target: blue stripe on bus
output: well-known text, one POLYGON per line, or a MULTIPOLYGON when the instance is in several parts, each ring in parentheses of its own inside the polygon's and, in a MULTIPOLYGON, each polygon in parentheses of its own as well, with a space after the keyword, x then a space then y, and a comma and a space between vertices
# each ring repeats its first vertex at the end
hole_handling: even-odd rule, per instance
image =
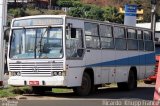
POLYGON ((130 66, 139 65, 154 65, 155 63, 155 52, 153 53, 147 54, 136 56, 124 58, 110 61, 98 63, 96 64, 91 64, 86 66, 93 67, 98 67, 103 66, 101 67, 108 66, 125 66, 132 65, 130 66))

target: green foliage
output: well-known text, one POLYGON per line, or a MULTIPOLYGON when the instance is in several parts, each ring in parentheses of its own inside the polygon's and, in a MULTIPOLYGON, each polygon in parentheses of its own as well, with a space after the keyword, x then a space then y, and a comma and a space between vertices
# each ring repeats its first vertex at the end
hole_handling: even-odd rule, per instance
POLYGON ((81 4, 79 0, 58 0, 57 3, 59 6, 64 7, 73 7, 73 6, 81 4))
POLYGON ((73 92, 72 89, 59 88, 54 88, 53 87, 52 92, 57 93, 66 93, 73 92))
POLYGON ((137 5, 141 5, 142 4, 142 0, 137 0, 135 1, 137 5))
POLYGON ((44 13, 42 12, 37 9, 26 9, 26 11, 25 12, 29 15, 39 15, 44 13))
POLYGON ((143 18, 145 19, 143 19, 144 21, 145 22, 151 22, 151 7, 150 0, 142 0, 142 2, 144 2, 142 6, 144 10, 143 18), (147 1, 147 2, 146 3, 146 1, 147 1))
POLYGON ((103 7, 104 13, 103 15, 104 19, 105 20, 110 22, 123 23, 123 15, 119 14, 117 9, 114 7, 109 6, 104 8, 103 7))
MULTIPOLYGON (((114 0, 110 1, 110 7, 109 5, 105 7, 100 7, 96 5, 87 4, 83 4, 82 5, 81 0, 58 0, 57 3, 59 6, 64 7, 70 7, 70 11, 67 14, 74 17, 86 18, 104 21, 107 21, 119 23, 123 23, 124 18, 124 14, 119 14, 116 5, 113 5, 118 3, 119 1, 120 5, 123 5, 127 3, 141 5, 144 10, 144 14, 143 16, 144 20, 141 22, 150 22, 151 20, 151 7, 150 0, 129 0, 131 1, 123 0, 118 0, 120 1, 114 0)), ((33 4, 27 4, 25 7, 21 8, 9 8, 8 14, 9 18, 8 24, 10 22, 11 18, 18 17, 26 16, 31 15, 38 15, 51 14, 49 15, 55 14, 53 15, 61 14, 65 14, 65 12, 61 11, 52 10, 44 9, 40 9, 33 4)), ((158 5, 160 5, 160 1, 157 1, 157 11, 156 16, 157 20, 159 20, 160 16, 160 8, 158 5)))
POLYGON ((91 6, 90 10, 85 12, 85 18, 93 19, 98 20, 99 20, 103 21, 104 19, 103 15, 104 13, 104 12, 101 8, 94 5, 92 6, 91 6))
POLYGON ((103 21, 105 20, 106 21, 114 22, 123 23, 123 20, 124 16, 118 13, 118 12, 117 8, 110 6, 102 8, 98 7, 99 6, 93 5, 84 4, 78 7, 72 7, 68 13, 68 15, 75 17, 79 17, 84 18, 93 19, 103 21))
POLYGON ((71 8, 69 12, 68 11, 68 15, 75 17, 87 18, 91 19, 100 20, 104 20, 103 15, 103 10, 101 8, 94 5, 82 5, 79 7, 75 7, 71 8))
POLYGON ((14 9, 9 9, 10 16, 11 15, 14 17, 18 17, 27 15, 25 13, 25 9, 21 8, 18 8, 14 9))
POLYGON ((13 89, 9 88, 4 88, 6 89, 0 89, 0 98, 6 97, 10 97, 17 96, 10 91, 13 89))
POLYGON ((30 9, 35 9, 36 5, 35 7, 35 4, 31 3, 29 4, 27 4, 27 8, 30 9))
POLYGON ((84 13, 83 12, 83 8, 82 7, 78 7, 76 8, 74 7, 69 9, 71 10, 68 12, 68 15, 75 17, 79 17, 83 18, 84 13))
POLYGON ((0 89, 0 98, 5 97, 12 97, 22 94, 28 94, 32 93, 32 91, 30 87, 11 87, 10 85, 10 87, 2 89, 0 89))

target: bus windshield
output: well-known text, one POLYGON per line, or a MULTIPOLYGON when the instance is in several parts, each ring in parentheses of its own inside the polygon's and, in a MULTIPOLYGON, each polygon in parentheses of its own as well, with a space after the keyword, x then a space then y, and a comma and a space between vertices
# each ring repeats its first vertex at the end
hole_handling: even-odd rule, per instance
POLYGON ((62 58, 63 54, 62 43, 62 28, 60 27, 52 28, 54 27, 48 27, 46 28, 26 28, 14 29, 12 30, 12 34, 10 50, 10 58, 13 59, 30 59, 41 58, 45 59, 52 58, 62 58))

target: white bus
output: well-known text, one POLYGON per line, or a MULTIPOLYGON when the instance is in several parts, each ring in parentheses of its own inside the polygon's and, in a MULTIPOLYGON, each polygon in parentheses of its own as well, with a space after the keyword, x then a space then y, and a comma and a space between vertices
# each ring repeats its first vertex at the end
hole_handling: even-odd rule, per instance
POLYGON ((72 88, 79 95, 87 95, 92 92, 103 84, 108 83, 117 83, 118 87, 122 89, 131 90, 137 88, 137 80, 143 79, 154 73, 153 68, 154 68, 155 58, 154 36, 152 36, 152 31, 148 29, 143 28, 131 27, 119 24, 104 22, 93 20, 83 19, 71 17, 64 15, 41 15, 37 16, 31 16, 13 19, 11 25, 11 30, 9 42, 8 57, 8 66, 10 77, 8 81, 9 84, 15 86, 32 86, 34 93, 41 93, 56 87, 63 87, 72 88))

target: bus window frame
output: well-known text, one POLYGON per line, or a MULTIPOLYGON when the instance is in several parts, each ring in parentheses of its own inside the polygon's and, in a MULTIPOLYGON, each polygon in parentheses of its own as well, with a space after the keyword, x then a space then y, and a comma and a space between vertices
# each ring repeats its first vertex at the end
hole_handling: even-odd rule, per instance
POLYGON ((153 31, 147 30, 143 30, 144 43, 144 50, 148 52, 155 51, 155 45, 154 40, 154 36, 152 32, 153 31), (153 50, 150 50, 146 49, 146 42, 151 42, 152 40, 153 47, 154 45, 153 50), (146 31, 150 32, 151 36, 151 39, 150 40, 146 39, 145 40, 144 32, 146 31))
POLYGON ((114 43, 115 47, 115 50, 122 50, 123 51, 128 50, 127 47, 127 40, 126 31, 126 27, 124 26, 113 25, 113 33, 114 39, 115 45, 114 43), (116 37, 114 33, 114 28, 116 27, 123 28, 124 33, 124 37, 116 37), (125 49, 117 49, 116 44, 116 39, 121 39, 125 41, 126 42, 125 47, 125 49))
POLYGON ((85 40, 85 45, 86 49, 92 49, 97 50, 101 49, 101 44, 100 35, 99 24, 94 22, 84 22, 84 32, 85 40), (93 34, 90 35, 86 34, 86 28, 85 30, 86 26, 85 24, 96 24, 97 28, 97 35, 91 35, 93 34), (98 42, 99 46, 98 44, 99 47, 87 47, 87 43, 86 42, 87 42, 86 37, 88 36, 92 37, 97 38, 98 42))
MULTIPOLYGON (((126 28, 127 33, 126 31, 127 35, 127 50, 131 51, 130 50, 136 51, 139 50, 138 38, 137 34, 137 30, 134 28, 126 28), (136 41, 137 48, 131 49, 133 48, 129 48, 129 42, 131 41, 136 41), (134 38, 130 37, 129 36, 129 30, 134 30, 135 34, 135 37, 134 38)), ((136 42, 134 42, 134 43, 135 43, 136 42)))
POLYGON ((113 33, 113 26, 110 24, 99 24, 99 32, 100 38, 101 49, 108 49, 106 50, 111 49, 111 50, 115 49, 115 41, 113 33), (102 36, 101 33, 101 27, 100 26, 103 26, 101 25, 105 26, 109 26, 111 29, 111 37, 106 36, 102 36), (113 45, 111 46, 114 46, 110 48, 102 47, 102 38, 109 38, 113 40, 113 45))
MULTIPOLYGON (((74 29, 78 30, 76 29, 80 30, 81 34, 82 48, 77 48, 83 50, 82 56, 80 57, 70 57, 72 56, 68 57, 66 51, 67 53, 67 46, 65 46, 65 49, 66 53, 65 51, 66 59, 69 60, 82 60, 84 58, 85 50, 84 37, 83 39, 84 34, 83 36, 84 33, 82 28, 75 28, 74 26, 74 29)), ((65 33, 65 45, 67 45, 67 40, 66 42, 67 38, 65 33)), ((70 31, 72 30, 64 29, 70 31)), ((69 33, 71 34, 71 32, 69 33)), ((70 36, 71 36, 72 35, 70 35, 70 36)), ((71 37, 71 39, 72 39, 72 38, 71 37)))

